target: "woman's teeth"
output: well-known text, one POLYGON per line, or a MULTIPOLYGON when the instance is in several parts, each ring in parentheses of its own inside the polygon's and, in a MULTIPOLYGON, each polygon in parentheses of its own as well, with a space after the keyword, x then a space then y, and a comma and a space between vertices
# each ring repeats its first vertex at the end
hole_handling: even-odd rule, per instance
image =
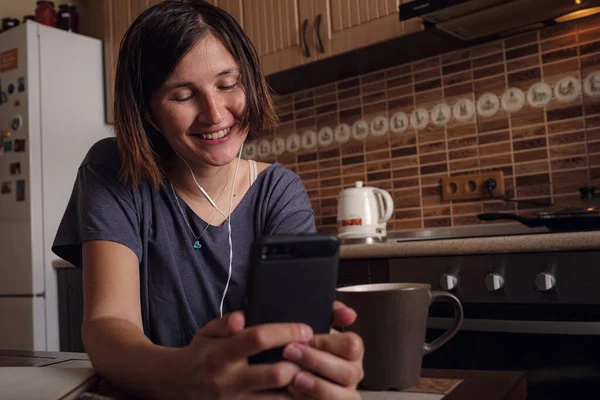
POLYGON ((229 133, 230 129, 231 128, 227 128, 217 132, 205 134, 201 134, 200 137, 205 140, 212 140, 221 138, 225 136, 229 133))

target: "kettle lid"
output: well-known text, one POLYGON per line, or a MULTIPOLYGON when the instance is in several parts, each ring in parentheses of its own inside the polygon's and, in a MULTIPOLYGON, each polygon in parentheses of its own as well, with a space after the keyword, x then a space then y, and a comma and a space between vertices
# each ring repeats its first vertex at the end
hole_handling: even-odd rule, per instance
POLYGON ((358 188, 362 188, 364 185, 363 181, 355 181, 355 187, 358 188))

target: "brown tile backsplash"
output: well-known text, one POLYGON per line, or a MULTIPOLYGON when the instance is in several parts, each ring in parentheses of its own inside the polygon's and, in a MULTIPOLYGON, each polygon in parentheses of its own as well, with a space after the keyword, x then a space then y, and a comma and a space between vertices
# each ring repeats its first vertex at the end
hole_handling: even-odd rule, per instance
POLYGON ((395 211, 387 229, 412 229, 481 224, 475 215, 483 211, 536 212, 529 207, 514 203, 485 200, 446 202, 441 199, 441 179, 448 175, 460 175, 497 170, 504 171, 506 195, 523 199, 558 200, 577 197, 579 186, 600 184, 600 79, 587 78, 600 71, 600 17, 558 25, 493 42, 459 50, 276 98, 281 126, 274 136, 259 137, 254 143, 280 136, 289 145, 293 133, 302 151, 284 151, 283 155, 252 156, 270 162, 277 160, 299 174, 305 185, 315 211, 318 229, 335 233, 338 192, 358 180, 388 190, 394 199, 395 211), (537 82, 547 82, 553 91, 550 104, 537 108, 529 104, 528 91, 537 82), (504 110, 501 96, 511 87, 521 88, 526 96, 523 107, 511 113, 504 110), (575 77, 583 86, 582 94, 559 102, 558 81, 566 77, 575 77), (487 91, 498 96, 498 111, 491 116, 480 115, 476 101, 487 91), (433 107, 446 103, 450 111, 439 127, 422 118, 431 119, 433 107), (464 107, 457 102, 471 100, 473 116, 458 121, 455 116, 464 115, 464 107), (366 138, 358 123, 369 125, 366 138), (419 130, 410 125, 423 121, 425 127, 419 130), (418 108, 426 109, 427 116, 413 113, 418 108), (377 126, 384 128, 379 136, 371 131, 377 126), (320 143, 314 146, 315 136, 320 143))

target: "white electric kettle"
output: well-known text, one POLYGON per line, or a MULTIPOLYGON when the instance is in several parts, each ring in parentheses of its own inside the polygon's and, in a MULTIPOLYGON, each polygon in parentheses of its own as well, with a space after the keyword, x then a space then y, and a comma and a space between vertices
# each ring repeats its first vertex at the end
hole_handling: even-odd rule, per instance
POLYGON ((363 181, 356 181, 354 187, 343 189, 339 194, 337 219, 338 225, 338 236, 342 239, 353 239, 374 238, 383 239, 386 235, 386 223, 391 217, 394 209, 393 200, 390 194, 385 190, 374 187, 363 186, 363 181))

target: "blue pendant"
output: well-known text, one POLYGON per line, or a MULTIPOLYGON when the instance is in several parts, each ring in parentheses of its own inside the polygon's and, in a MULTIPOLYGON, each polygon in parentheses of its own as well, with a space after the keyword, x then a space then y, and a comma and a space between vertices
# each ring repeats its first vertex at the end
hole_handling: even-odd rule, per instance
POLYGON ((196 249, 200 249, 202 246, 199 241, 200 240, 196 240, 193 245, 194 248, 196 249))

